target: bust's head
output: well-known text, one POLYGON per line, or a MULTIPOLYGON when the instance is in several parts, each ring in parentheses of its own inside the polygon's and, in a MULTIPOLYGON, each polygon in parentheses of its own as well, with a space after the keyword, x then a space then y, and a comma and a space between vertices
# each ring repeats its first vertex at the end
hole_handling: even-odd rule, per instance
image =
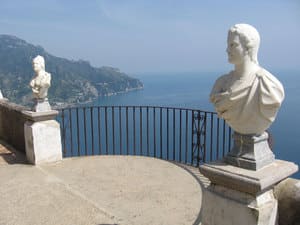
POLYGON ((228 39, 235 37, 238 37, 240 43, 245 53, 249 56, 251 61, 257 64, 258 64, 257 56, 260 42, 260 37, 258 32, 253 26, 246 24, 236 24, 229 29, 228 35, 228 39))
POLYGON ((33 68, 34 71, 37 72, 42 71, 40 70, 45 70, 45 61, 43 57, 39 55, 35 57, 32 62, 33 68))

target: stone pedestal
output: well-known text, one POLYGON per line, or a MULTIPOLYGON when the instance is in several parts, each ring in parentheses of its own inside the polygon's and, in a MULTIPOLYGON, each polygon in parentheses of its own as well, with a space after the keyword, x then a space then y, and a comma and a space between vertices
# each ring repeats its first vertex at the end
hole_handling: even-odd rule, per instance
POLYGON ((201 210, 202 225, 231 225, 235 224, 252 225, 275 225, 277 218, 277 201, 274 197, 273 192, 274 185, 294 173, 298 171, 298 166, 293 163, 279 160, 275 160, 274 162, 257 171, 249 170, 229 165, 222 161, 206 164, 200 166, 200 172, 210 180, 211 184, 203 190, 202 211, 201 210))
POLYGON ((34 105, 32 110, 35 112, 46 112, 51 111, 51 107, 47 98, 43 99, 34 99, 34 105))
POLYGON ((26 155, 29 162, 33 164, 40 164, 50 162, 54 162, 62 160, 62 152, 61 141, 60 126, 58 122, 54 120, 55 116, 59 113, 53 110, 46 112, 37 112, 23 111, 24 116, 28 119, 24 126, 25 139, 26 151, 26 155))
POLYGON ((203 193, 202 201, 202 205, 201 218, 202 225, 236 225, 275 225, 277 217, 277 200, 275 199, 271 190, 261 195, 256 197, 217 185, 210 185, 203 193))
POLYGON ((225 160, 228 164, 247 169, 253 170, 257 170, 275 161, 275 157, 269 146, 268 141, 268 133, 266 132, 260 135, 246 135, 235 132, 233 136, 234 142, 234 146, 225 158, 225 160))

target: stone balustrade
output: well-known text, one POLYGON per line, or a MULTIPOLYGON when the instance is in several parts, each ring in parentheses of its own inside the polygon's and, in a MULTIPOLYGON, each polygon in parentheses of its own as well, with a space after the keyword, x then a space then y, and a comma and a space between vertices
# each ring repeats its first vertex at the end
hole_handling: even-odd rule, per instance
POLYGON ((22 112, 23 111, 27 109, 26 107, 18 105, 14 103, 12 103, 4 99, 0 100, 0 138, 4 141, 8 143, 16 149, 20 151, 25 153, 25 144, 24 129, 24 125, 27 120, 22 112))

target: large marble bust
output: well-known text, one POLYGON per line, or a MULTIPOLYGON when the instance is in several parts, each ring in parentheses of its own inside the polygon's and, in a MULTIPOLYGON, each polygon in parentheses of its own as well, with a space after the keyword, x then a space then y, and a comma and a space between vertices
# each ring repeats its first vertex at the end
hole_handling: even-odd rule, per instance
POLYGON ((234 65, 234 70, 218 78, 214 85, 210 95, 210 100, 214 105, 219 117, 223 118, 236 132, 243 134, 262 134, 271 125, 275 118, 278 110, 284 98, 284 90, 282 85, 271 73, 259 66, 257 59, 257 55, 260 42, 260 38, 259 34, 255 28, 247 24, 237 24, 229 29, 227 42, 228 44, 227 50, 228 56, 228 61, 234 65))
POLYGON ((32 64, 35 75, 31 81, 30 84, 31 90, 32 88, 33 95, 35 99, 43 99, 47 98, 48 92, 48 90, 51 84, 51 74, 45 71, 45 61, 43 57, 39 55, 33 59, 32 64))

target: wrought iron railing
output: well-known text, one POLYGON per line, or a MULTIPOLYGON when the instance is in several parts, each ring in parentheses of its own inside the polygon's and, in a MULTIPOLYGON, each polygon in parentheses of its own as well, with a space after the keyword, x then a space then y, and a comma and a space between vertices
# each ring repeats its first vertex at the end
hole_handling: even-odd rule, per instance
POLYGON ((221 158, 231 149, 231 131, 224 121, 218 118, 214 112, 210 112, 192 109, 149 106, 94 106, 90 107, 73 107, 61 109, 57 119, 61 124, 63 153, 64 157, 69 157, 87 155, 135 155, 148 156, 187 164, 197 166, 202 162, 207 162, 221 158))

